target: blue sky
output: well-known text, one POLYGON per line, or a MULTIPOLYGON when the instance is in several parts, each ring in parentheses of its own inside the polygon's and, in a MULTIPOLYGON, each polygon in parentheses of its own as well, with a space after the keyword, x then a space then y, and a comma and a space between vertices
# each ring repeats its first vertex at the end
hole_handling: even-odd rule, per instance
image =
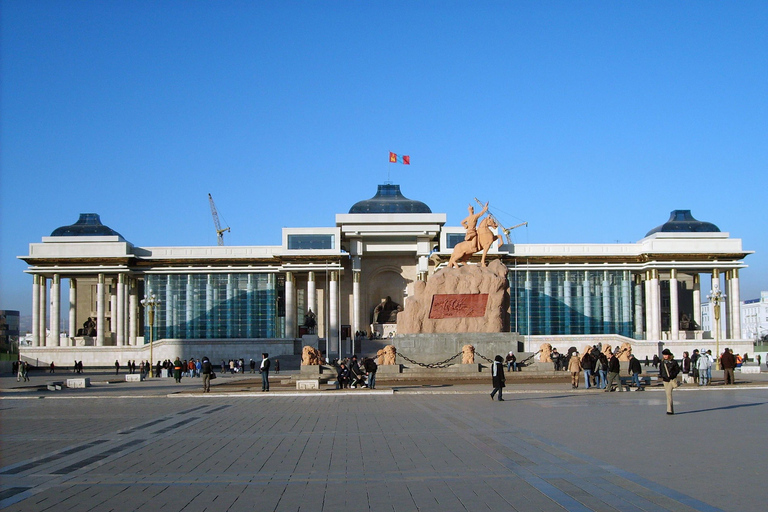
POLYGON ((231 232, 225 235, 227 245, 279 245, 282 227, 330 226, 357 201, 371 197, 389 175, 407 197, 424 201, 436 212, 447 212, 449 225, 458 225, 473 197, 489 200, 507 226, 525 220, 531 224, 514 232, 516 243, 636 241, 667 219, 672 209, 690 209, 697 219, 712 222, 756 252, 741 275, 742 298, 752 298, 768 288, 765 191, 768 184, 768 2, 408 1, 261 2, 36 1, 2 0, 0 46, 0 309, 31 310, 31 281, 17 257, 57 227, 75 222, 80 212, 94 212, 136 246, 216 244, 207 196, 210 192, 231 232), (387 164, 388 151, 411 155, 411 166, 387 164))

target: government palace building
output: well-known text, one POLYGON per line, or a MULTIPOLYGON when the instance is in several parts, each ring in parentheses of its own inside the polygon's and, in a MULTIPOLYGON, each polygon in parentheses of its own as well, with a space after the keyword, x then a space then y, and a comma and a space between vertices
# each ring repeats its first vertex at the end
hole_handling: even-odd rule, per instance
MULTIPOLYGON (((446 213, 433 213, 425 203, 404 197, 398 184, 383 184, 374 197, 355 203, 329 227, 282 228, 282 244, 272 246, 138 247, 127 240, 141 234, 120 233, 102 223, 98 214, 84 213, 74 224, 58 227, 21 257, 28 265, 33 295, 33 326, 30 346, 21 346, 21 357, 41 363, 69 364, 73 359, 100 366, 123 362, 209 356, 213 359, 299 354, 303 345, 314 345, 331 357, 359 351, 354 334, 397 338, 396 324, 378 324, 373 310, 386 298, 406 308, 412 282, 425 281, 445 267, 454 245, 464 240, 465 228, 445 226, 446 213)), ((685 350, 720 345, 751 353, 752 342, 740 333, 739 272, 747 255, 740 240, 710 223, 696 220, 688 210, 674 210, 668 220, 634 243, 596 244, 512 244, 501 233, 486 259, 501 261, 509 271, 509 329, 525 341, 520 351, 535 352, 541 343, 580 346, 593 340, 630 341, 639 357, 656 354, 666 345, 678 356, 685 350), (719 334, 701 330, 701 313, 702 296, 700 284, 722 294, 719 334)), ((481 261, 479 253, 468 264, 481 261)), ((661 221, 667 212, 658 212, 661 221)))

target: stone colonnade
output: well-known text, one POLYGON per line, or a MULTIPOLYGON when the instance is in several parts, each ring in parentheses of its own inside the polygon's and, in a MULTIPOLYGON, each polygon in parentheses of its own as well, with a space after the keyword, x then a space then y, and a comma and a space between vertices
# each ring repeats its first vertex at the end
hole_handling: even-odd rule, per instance
POLYGON ((81 276, 63 276, 57 272, 51 275, 33 274, 32 307, 32 346, 72 346, 77 333, 87 318, 92 318, 91 301, 86 307, 88 312, 84 315, 82 307, 78 316, 78 300, 83 300, 90 295, 82 283, 90 284, 95 280, 95 302, 96 346, 135 346, 138 340, 139 326, 139 280, 127 273, 110 274, 100 273, 95 275, 81 276), (68 337, 62 341, 60 325, 62 311, 61 296, 61 286, 63 277, 69 280, 69 288, 67 309, 68 327, 68 337))
MULTIPOLYGON (((641 334, 644 326, 647 340, 660 340, 662 336, 660 273, 658 269, 652 269, 645 272, 645 276, 635 275, 635 334, 641 334), (645 303, 641 306, 638 299, 641 295, 641 287, 644 287, 645 303)), ((726 296, 722 305, 725 309, 725 338, 730 339, 741 339, 739 274, 738 269, 725 270, 725 290, 721 290, 726 296)), ((678 291, 679 275, 678 269, 672 268, 669 272, 669 311, 670 321, 669 340, 680 340, 679 319, 680 315, 678 291)), ((702 322, 701 313, 702 300, 701 295, 701 278, 699 273, 693 273, 693 316, 691 320, 700 326, 702 322)), ((711 275, 711 288, 713 292, 720 289, 720 269, 713 269, 711 275)))

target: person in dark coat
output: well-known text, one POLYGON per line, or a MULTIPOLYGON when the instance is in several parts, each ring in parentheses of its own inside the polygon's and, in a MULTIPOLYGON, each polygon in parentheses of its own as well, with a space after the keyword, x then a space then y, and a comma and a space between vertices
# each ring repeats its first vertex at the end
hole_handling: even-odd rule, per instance
POLYGON ((210 392, 210 386, 211 374, 213 373, 211 361, 205 356, 202 361, 201 370, 202 377, 203 381, 204 393, 210 392))
POLYGON ((269 392, 269 379, 270 361, 267 353, 262 353, 262 359, 259 370, 262 378, 262 392, 269 392))
POLYGON ((635 391, 642 391, 643 388, 640 382, 640 375, 642 372, 642 368, 639 360, 638 360, 633 353, 630 358, 629 365, 629 371, 632 377, 633 384, 635 388, 635 391))
POLYGON ((736 361, 732 352, 729 348, 725 348, 720 360, 721 366, 724 372, 724 382, 726 385, 731 384, 731 385, 735 384, 734 373, 734 369, 736 366, 736 361))
POLYGON ((492 401, 498 391, 498 401, 505 401, 502 397, 502 391, 505 386, 505 380, 503 359, 499 354, 495 358, 491 371, 492 375, 493 390, 490 394, 492 401))
POLYGON ((616 391, 616 388, 622 389, 621 388, 619 379, 620 365, 618 358, 614 352, 609 359, 607 379, 607 384, 604 392, 611 392, 616 391))
POLYGON ((666 395, 667 411, 667 415, 674 415, 674 408, 672 396, 672 390, 678 386, 677 377, 680 372, 680 365, 673 359, 673 355, 669 349, 665 349, 662 351, 663 359, 660 364, 659 375, 662 380, 666 395))
POLYGON ((173 363, 173 373, 176 383, 180 383, 182 378, 182 362, 178 356, 173 363))

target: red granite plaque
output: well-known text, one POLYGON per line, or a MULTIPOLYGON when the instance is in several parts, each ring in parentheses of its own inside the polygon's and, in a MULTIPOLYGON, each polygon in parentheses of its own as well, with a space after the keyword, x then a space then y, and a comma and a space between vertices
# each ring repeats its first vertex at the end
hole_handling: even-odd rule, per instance
POLYGON ((434 294, 433 296, 429 316, 430 319, 460 318, 477 317, 484 317, 488 298, 488 294, 434 294))

